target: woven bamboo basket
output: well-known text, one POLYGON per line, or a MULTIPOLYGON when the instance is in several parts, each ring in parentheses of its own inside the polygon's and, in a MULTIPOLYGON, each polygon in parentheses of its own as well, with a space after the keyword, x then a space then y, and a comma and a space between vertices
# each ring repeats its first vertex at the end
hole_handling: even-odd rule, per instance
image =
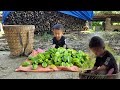
POLYGON ((79 78, 82 79, 118 79, 118 77, 119 73, 110 75, 97 75, 86 73, 79 73, 79 78))
POLYGON ((83 74, 82 70, 79 74, 79 78, 82 79, 119 79, 120 71, 120 62, 117 63, 118 69, 118 73, 114 74, 110 74, 109 76, 109 74, 105 75, 97 74, 98 75, 88 73, 91 71, 90 69, 84 70, 88 72, 85 73, 85 71, 83 74))
POLYGON ((120 70, 120 65, 118 65, 118 73, 116 74, 109 74, 105 75, 97 74, 98 75, 89 73, 91 70, 87 70, 86 69, 87 73, 80 72, 79 74, 79 78, 82 79, 118 79, 119 77, 120 72, 119 74, 120 70))
POLYGON ((34 38, 33 40, 35 27, 34 25, 3 25, 3 29, 5 34, 6 40, 7 38, 8 45, 10 49, 11 52, 10 55, 17 56, 18 56, 24 53, 24 52, 28 53, 32 52, 33 48, 33 46, 34 38))

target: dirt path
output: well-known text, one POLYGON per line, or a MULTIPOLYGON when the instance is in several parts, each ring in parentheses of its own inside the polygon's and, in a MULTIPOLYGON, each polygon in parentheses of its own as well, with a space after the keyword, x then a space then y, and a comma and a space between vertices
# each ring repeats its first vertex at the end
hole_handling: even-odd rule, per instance
MULTIPOLYGON (((15 72, 15 69, 19 67, 20 65, 27 57, 22 57, 14 59, 12 59, 8 57, 10 52, 9 51, 0 51, 0 79, 78 79, 79 77, 79 72, 66 72, 62 71, 58 72, 45 72, 47 73, 40 72, 36 73, 34 72, 35 73, 31 72, 15 72)), ((70 48, 73 48, 78 50, 80 49, 85 51, 86 49, 87 51, 87 45, 88 47, 87 43, 89 38, 90 40, 90 37, 86 35, 82 35, 82 34, 78 37, 77 38, 74 34, 73 36, 68 35, 67 38, 68 36, 67 43, 69 44, 70 48), (81 38, 82 37, 84 38, 81 38)), ((49 46, 50 46, 50 42, 39 42, 40 37, 37 37, 39 38, 34 40, 36 41, 34 45, 36 49, 37 48, 45 48, 49 46)), ((5 42, 2 41, 5 41, 1 39, 1 40, 0 45, 4 46, 4 47, 3 49, 5 50, 7 49, 4 49, 5 48, 6 48, 7 45, 5 45, 5 42), (1 44, 2 42, 4 43, 2 44, 1 44)), ((110 40, 108 41, 112 41, 114 40, 110 40)), ((120 75, 119 78, 120 80, 120 75)), ((109 37, 108 38, 109 40, 109 37)))
MULTIPOLYGON (((20 64, 28 57, 21 57, 14 59, 12 59, 8 57, 10 52, 6 51, 0 51, 0 79, 79 79, 79 72, 69 72, 65 71, 51 72, 15 72, 15 69, 20 66, 20 64)), ((120 78, 120 74, 118 78, 119 80, 120 78)))

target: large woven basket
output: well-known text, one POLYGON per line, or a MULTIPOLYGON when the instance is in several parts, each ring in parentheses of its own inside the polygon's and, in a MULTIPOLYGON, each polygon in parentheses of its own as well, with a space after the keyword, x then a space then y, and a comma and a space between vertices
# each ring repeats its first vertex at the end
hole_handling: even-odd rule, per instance
POLYGON ((110 75, 97 75, 86 73, 79 73, 79 78, 82 79, 118 79, 118 77, 119 73, 110 75))
POLYGON ((34 25, 3 25, 3 28, 7 41, 11 52, 14 52, 15 55, 15 53, 19 55, 21 53, 23 53, 23 48, 24 50, 27 46, 27 45, 29 41, 29 46, 31 50, 33 49, 33 45, 34 39, 33 40, 34 35, 34 31, 35 27, 34 25), (28 39, 28 35, 29 33, 29 37, 28 39))

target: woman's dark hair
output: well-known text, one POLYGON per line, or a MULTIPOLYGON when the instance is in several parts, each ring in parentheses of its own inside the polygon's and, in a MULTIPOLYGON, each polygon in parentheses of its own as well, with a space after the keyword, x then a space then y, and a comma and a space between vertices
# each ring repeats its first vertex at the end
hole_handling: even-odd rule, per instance
POLYGON ((105 48, 105 45, 103 40, 101 40, 103 39, 98 36, 93 36, 95 37, 92 37, 89 43, 89 48, 100 47, 101 48, 105 48))
POLYGON ((62 24, 56 24, 51 28, 54 30, 64 30, 64 28, 62 24))

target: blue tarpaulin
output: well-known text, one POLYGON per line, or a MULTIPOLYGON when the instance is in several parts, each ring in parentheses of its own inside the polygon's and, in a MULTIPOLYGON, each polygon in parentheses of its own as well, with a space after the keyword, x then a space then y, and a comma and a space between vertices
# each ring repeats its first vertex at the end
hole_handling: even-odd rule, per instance
POLYGON ((93 11, 59 11, 59 12, 73 16, 81 19, 89 21, 92 20, 92 19, 94 15, 93 11))
POLYGON ((2 23, 4 23, 6 19, 6 17, 11 13, 9 12, 14 12, 12 11, 3 11, 2 16, 2 23))
MULTIPOLYGON (((57 11, 68 15, 70 15, 78 18, 89 21, 92 20, 92 19, 94 15, 93 11, 57 11)), ((8 16, 10 12, 14 12, 12 11, 3 11, 2 18, 3 16, 2 21, 3 25, 5 21, 7 16, 8 16)))

